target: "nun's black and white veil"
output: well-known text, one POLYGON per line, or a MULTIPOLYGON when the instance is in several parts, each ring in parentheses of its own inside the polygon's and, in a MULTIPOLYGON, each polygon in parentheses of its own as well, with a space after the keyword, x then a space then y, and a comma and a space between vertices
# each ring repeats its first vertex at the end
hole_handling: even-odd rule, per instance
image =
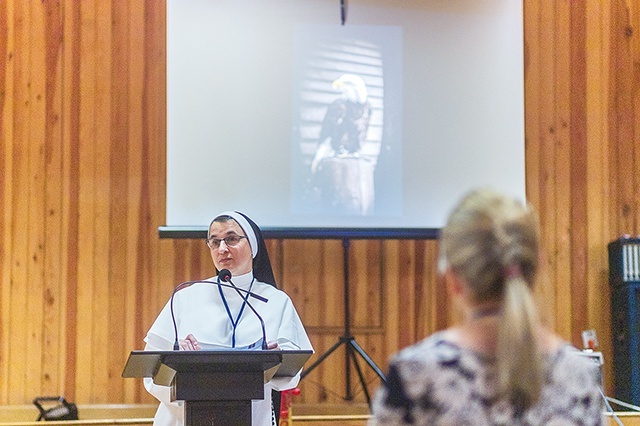
POLYGON ((259 281, 272 285, 277 288, 276 282, 268 254, 266 245, 259 226, 245 214, 237 211, 227 211, 216 216, 211 223, 222 217, 229 217, 236 221, 243 230, 249 240, 252 252, 253 260, 253 276, 259 281))
POLYGON ((274 276, 267 249, 261 230, 256 223, 243 213, 237 212, 245 218, 253 230, 257 240, 257 253, 253 260, 253 276, 259 281, 272 285, 277 288, 278 287, 274 276))

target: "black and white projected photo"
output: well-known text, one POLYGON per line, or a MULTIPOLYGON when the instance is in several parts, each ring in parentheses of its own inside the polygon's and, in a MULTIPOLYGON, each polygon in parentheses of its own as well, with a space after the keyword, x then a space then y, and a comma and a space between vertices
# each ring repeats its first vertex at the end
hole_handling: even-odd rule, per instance
POLYGON ((400 215, 402 206, 402 130, 401 125, 402 79, 402 27, 388 26, 298 25, 295 32, 294 47, 293 110, 294 114, 292 166, 291 201, 293 214, 351 216, 400 215))

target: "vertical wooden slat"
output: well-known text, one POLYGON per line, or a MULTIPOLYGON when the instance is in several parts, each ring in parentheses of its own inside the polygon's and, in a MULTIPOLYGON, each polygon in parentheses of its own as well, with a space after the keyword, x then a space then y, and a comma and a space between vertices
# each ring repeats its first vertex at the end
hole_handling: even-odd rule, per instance
POLYGON ((384 284, 383 289, 382 305, 384 317, 383 329, 385 346, 382 352, 383 361, 382 366, 386 365, 392 354, 400 345, 399 334, 395 332, 400 326, 400 318, 392 313, 401 311, 402 302, 397 296, 399 293, 399 288, 403 285, 400 281, 400 272, 401 266, 399 261, 400 245, 399 240, 388 240, 383 242, 381 259, 383 272, 382 279, 384 284))
POLYGON ((612 136, 616 142, 616 163, 613 170, 615 174, 615 180, 620 183, 615 187, 617 205, 614 214, 618 220, 617 235, 634 233, 635 227, 635 219, 633 210, 635 191, 633 183, 635 174, 633 128, 630 124, 633 120, 633 67, 630 55, 630 35, 629 10, 623 0, 614 3, 612 28, 614 48, 612 53, 613 61, 612 65, 615 72, 612 77, 614 94, 613 101, 615 127, 610 128, 614 132, 612 136))
MULTIPOLYGON (((12 232, 13 228, 12 215, 13 185, 13 118, 13 110, 15 106, 13 81, 14 47, 14 13, 12 3, 2 1, 0 5, 0 201, 0 298, 0 375, 9 379, 10 339, 9 333, 11 329, 10 312, 11 305, 10 301, 13 264, 12 232)), ((9 394, 9 380, 0 380, 0 400, 7 401, 9 394)))
MULTIPOLYGON (((545 102, 543 81, 550 82, 542 75, 545 68, 543 59, 549 60, 548 55, 543 54, 549 47, 541 42, 542 8, 549 4, 536 1, 524 1, 525 78, 525 147, 526 169, 526 191, 528 200, 539 214, 543 215, 543 190, 542 181, 548 179, 543 172, 543 165, 546 161, 547 154, 541 141, 547 130, 542 123, 543 113, 548 106, 545 102)), ((536 288, 536 298, 541 309, 542 318, 553 328, 555 322, 555 293, 550 276, 543 272, 536 288)), ((541 264, 545 271, 549 270, 548 256, 544 255, 541 264)), ((549 248, 545 246, 543 248, 545 255, 549 248)))
POLYGON ((571 69, 570 100, 571 111, 570 124, 570 144, 569 148, 571 173, 570 172, 571 188, 570 206, 571 230, 570 236, 571 248, 571 263, 572 327, 571 341, 578 345, 581 340, 581 333, 587 320, 588 291, 587 286, 587 249, 588 245, 587 234, 587 193, 586 188, 587 164, 586 121, 586 94, 587 86, 585 65, 586 61, 586 13, 585 2, 571 3, 570 19, 571 47, 570 65, 571 69))
POLYGON ((92 346, 108 349, 93 354, 90 373, 92 377, 90 385, 93 402, 99 403, 108 401, 110 389, 109 375, 111 372, 109 363, 111 348, 109 338, 110 316, 113 311, 118 311, 123 304, 119 292, 115 292, 113 300, 110 296, 116 280, 111 280, 111 268, 112 244, 121 244, 112 238, 113 229, 121 226, 119 213, 112 217, 114 183, 121 171, 113 167, 112 156, 122 153, 114 142, 117 137, 122 137, 113 129, 120 124, 113 120, 120 117, 115 115, 116 105, 112 99, 118 96, 116 88, 119 75, 114 71, 121 52, 114 56, 114 40, 117 36, 120 23, 118 13, 126 6, 127 2, 110 3, 103 1, 95 1, 95 31, 93 35, 96 49, 89 53, 94 57, 95 69, 93 83, 95 87, 94 136, 95 154, 92 180, 94 181, 93 220, 94 224, 92 238, 94 245, 93 260, 94 264, 93 287, 93 298, 90 304, 92 311, 90 315, 92 323, 92 346))
POLYGON ((458 322, 459 318, 454 316, 455 308, 449 297, 447 289, 438 269, 439 247, 437 241, 427 241, 429 261, 425 263, 429 269, 429 273, 427 277, 426 283, 428 283, 431 300, 431 316, 425 326, 424 332, 420 336, 425 336, 445 328, 450 324, 458 322))
POLYGON ((571 207, 570 203, 572 194, 571 181, 571 160, 570 155, 572 142, 570 138, 571 96, 571 59, 570 2, 554 2, 555 8, 554 14, 555 18, 554 81, 552 90, 555 92, 552 121, 553 135, 554 166, 553 170, 554 178, 551 182, 554 188, 554 212, 555 230, 553 235, 549 235, 555 242, 555 269, 554 284, 556 288, 556 305, 565 307, 556 313, 556 326, 566 340, 571 337, 571 318, 572 314, 571 283, 572 272, 571 255, 571 207))
MULTIPOLYGON (((540 56, 540 86, 536 95, 542 101, 537 105, 540 110, 540 133, 541 137, 539 141, 540 167, 538 180, 540 187, 538 208, 542 230, 541 238, 543 249, 549 254, 546 258, 548 270, 550 271, 549 282, 541 282, 543 294, 554 296, 544 302, 558 306, 557 281, 556 238, 557 224, 555 180, 556 160, 556 142, 555 103, 556 99, 555 80, 555 51, 551 49, 543 49, 540 56)), ((556 29, 554 17, 556 2, 546 2, 541 4, 540 14, 537 19, 538 27, 538 43, 542 46, 555 46, 555 37, 556 29)), ((567 331, 561 328, 563 324, 556 324, 558 319, 556 315, 557 311, 554 309, 553 327, 565 336, 567 331)))
MULTIPOLYGON (((607 127, 608 91, 599 89, 608 86, 609 36, 607 29, 610 24, 609 14, 611 5, 609 1, 586 3, 586 68, 587 80, 586 103, 587 118, 586 145, 586 170, 587 178, 586 195, 588 227, 587 231, 588 249, 588 270, 587 285, 589 302, 587 324, 596 329, 605 359, 612 359, 609 315, 610 310, 609 299, 606 295, 608 291, 608 270, 607 259, 604 255, 605 247, 592 244, 593 241, 607 241, 609 237, 608 209, 609 197, 607 179, 609 172, 609 141, 607 127)), ((611 373, 605 374, 606 388, 611 389, 611 373)))
POLYGON ((375 245, 377 241, 369 240, 352 240, 350 248, 351 261, 349 267, 350 271, 351 304, 350 309, 353 328, 374 326, 379 313, 377 304, 378 298, 375 294, 378 294, 380 290, 380 277, 376 275, 378 271, 375 267, 379 262, 375 245))
POLYGON ((416 279, 415 272, 415 265, 416 261, 414 248, 415 242, 411 240, 404 240, 400 242, 399 262, 400 270, 399 280, 400 280, 396 295, 400 303, 400 310, 398 313, 400 320, 396 331, 399 335, 399 344, 401 348, 409 345, 415 341, 414 337, 415 327, 415 307, 416 305, 414 292, 408 290, 404 283, 408 283, 412 286, 416 279))
POLYGON ((97 181, 103 184, 96 176, 96 130, 95 126, 96 106, 96 60, 95 53, 98 49, 96 42, 96 17, 95 2, 91 0, 80 3, 80 24, 78 36, 80 40, 79 84, 75 90, 79 91, 79 143, 78 147, 79 161, 78 224, 78 249, 77 253, 78 265, 77 305, 76 352, 77 357, 76 372, 76 402, 94 402, 89 399, 93 392, 92 385, 94 374, 92 353, 100 342, 94 340, 93 321, 100 321, 99 317, 93 318, 94 302, 97 298, 94 293, 94 278, 97 272, 96 261, 94 254, 96 245, 100 251, 106 249, 96 244, 95 225, 97 215, 94 209, 95 199, 103 194, 97 191, 97 181))
POLYGON ((106 335, 109 350, 106 358, 107 386, 111 395, 105 394, 103 398, 108 399, 112 395, 121 400, 123 393, 123 384, 119 376, 122 369, 125 346, 125 330, 128 325, 124 321, 126 317, 127 271, 126 265, 129 261, 135 265, 135 252, 129 252, 128 245, 118 241, 122 235, 130 235, 129 221, 127 212, 130 207, 128 192, 129 174, 129 145, 136 145, 139 138, 130 133, 131 123, 136 122, 138 117, 133 116, 130 106, 140 100, 139 93, 132 92, 131 75, 131 68, 136 61, 131 55, 130 45, 141 37, 130 31, 130 26, 132 22, 139 26, 140 22, 136 20, 129 5, 135 2, 119 1, 111 3, 108 7, 111 12, 110 27, 112 31, 111 36, 108 40, 110 50, 108 50, 111 59, 110 76, 110 116, 108 121, 111 125, 110 129, 109 158, 110 181, 108 210, 110 227, 108 239, 109 247, 108 299, 110 300, 107 330, 103 331, 106 335))
MULTIPOLYGON (((637 29, 640 28, 640 6, 637 1, 628 1, 628 5, 630 12, 630 21, 627 29, 627 33, 629 40, 630 52, 630 56, 633 66, 628 76, 633 83, 632 115, 631 120, 628 125, 631 129, 632 136, 634 143, 635 154, 634 161, 636 171, 640 163, 640 96, 638 87, 640 78, 640 36, 637 29)), ((640 229, 640 197, 636 196, 634 205, 635 219, 635 230, 640 229)), ((640 177, 636 172, 634 175, 634 192, 637 194, 640 189, 640 177)))
POLYGON ((425 267, 425 245, 424 241, 416 241, 414 246, 415 258, 415 268, 414 291, 415 299, 414 301, 415 305, 414 310, 416 319, 414 325, 412 340, 417 341, 424 318, 420 313, 428 310, 425 308, 426 300, 426 295, 421 284, 427 281, 424 275, 425 267))
MULTIPOLYGON (((110 319, 113 312, 118 312, 123 304, 120 292, 116 291, 118 276, 111 280, 112 266, 113 244, 121 244, 115 238, 114 230, 122 226, 121 215, 113 212, 116 182, 121 174, 119 162, 112 162, 113 155, 122 155, 122 150, 114 141, 122 137, 115 129, 119 124, 116 120, 122 117, 115 115, 116 105, 113 98, 118 96, 117 83, 121 77, 114 71, 121 52, 114 54, 114 40, 117 36, 119 24, 118 13, 121 7, 126 7, 126 2, 119 2, 118 7, 103 1, 96 1, 95 6, 95 51, 91 52, 96 64, 94 79, 96 90, 95 101, 96 107, 94 115, 95 137, 94 143, 96 147, 92 179, 95 183, 93 243, 94 241, 94 264, 92 312, 92 345, 108 349, 93 354, 91 369, 91 388, 94 402, 106 402, 111 391, 109 377, 112 372, 109 364, 110 354, 113 349, 109 337, 110 319)), ((112 267, 122 268, 121 264, 112 267)))
MULTIPOLYGON (((164 249, 171 247, 167 242, 161 243, 157 238, 157 226, 166 223, 166 124, 166 44, 166 1, 145 0, 147 15, 146 40, 145 87, 144 92, 145 102, 143 113, 146 120, 144 127, 145 133, 143 147, 146 151, 144 162, 143 188, 142 198, 148 211, 141 214, 145 227, 140 233, 142 241, 149 241, 150 251, 145 253, 149 260, 140 274, 142 278, 146 278, 143 296, 147 291, 153 296, 156 288, 168 287, 171 275, 166 268, 173 263, 164 261, 166 256, 171 251, 164 249), (153 289, 148 291, 149 286, 153 289)), ((156 314, 150 315, 146 309, 143 316, 150 319, 140 323, 150 326, 151 320, 156 314)), ((144 297, 140 300, 153 303, 154 297, 144 297)), ((146 327, 141 325, 141 335, 146 332, 146 327)), ((144 250, 146 245, 142 244, 139 249, 144 250)), ((148 303, 152 306, 158 306, 159 304, 148 303)))
POLYGON ((66 322, 61 336, 64 340, 64 348, 61 352, 64 357, 63 371, 64 383, 64 395, 74 402, 76 393, 77 359, 77 292, 80 276, 78 272, 79 252, 79 223, 80 163, 79 147, 80 135, 80 91, 76 88, 80 87, 81 16, 80 3, 72 2, 63 6, 63 39, 62 104, 63 112, 61 116, 63 132, 63 186, 62 201, 63 245, 61 266, 64 286, 62 296, 64 315, 66 322))
MULTIPOLYGON (((128 121, 127 166, 127 179, 122 183, 126 188, 127 209, 126 214, 126 235, 138 235, 141 229, 141 210, 144 198, 141 193, 142 180, 134 177, 144 175, 143 169, 144 147, 146 143, 143 137, 143 130, 145 122, 142 111, 143 110, 145 81, 146 34, 147 28, 150 24, 146 24, 146 4, 142 2, 131 2, 129 12, 128 32, 129 36, 126 40, 128 44, 129 82, 127 96, 133 101, 128 103, 128 121)), ((111 380, 124 387, 121 398, 126 399, 134 390, 134 380, 123 382, 118 379, 118 370, 124 363, 130 349, 140 344, 137 340, 142 338, 136 315, 136 307, 140 302, 138 295, 140 286, 128 283, 139 283, 137 273, 140 269, 140 264, 144 259, 144 252, 139 251, 138 247, 143 241, 140 237, 127 239, 126 256, 124 260, 123 276, 121 282, 124 300, 122 316, 119 320, 119 327, 121 334, 121 343, 111 362, 112 376, 111 380)))
MULTIPOLYGON (((29 107, 30 97, 29 82, 30 76, 29 49, 16 49, 13 55, 14 61, 14 100, 13 125, 14 133, 12 157, 12 180, 14 187, 21 189, 12 193, 11 211, 12 219, 12 274, 9 282, 11 303, 8 311, 10 318, 11 341, 26 341, 30 340, 27 308, 29 295, 26 287, 28 282, 29 248, 28 234, 29 230, 29 190, 30 186, 29 171, 29 107)), ((7 362, 11 365, 7 379, 11 391, 8 397, 8 402, 18 402, 28 397, 27 371, 30 367, 24 354, 14 345, 10 345, 7 362)), ((28 3, 14 4, 14 36, 16 46, 29 46, 30 20, 30 9, 28 3)))
POLYGON ((541 113, 539 92, 541 87, 541 49, 538 41, 539 31, 540 2, 533 0, 523 0, 524 58, 524 96, 525 134, 525 178, 527 200, 539 207, 540 199, 539 173, 541 160, 539 140, 541 136, 540 117, 541 113))
POLYGON ((42 388, 42 379, 44 308, 45 285, 44 276, 45 217, 44 210, 46 204, 44 179, 45 161, 45 90, 46 78, 40 78, 46 74, 45 48, 46 38, 44 20, 44 8, 42 3, 31 3, 29 17, 30 23, 29 44, 31 48, 29 52, 29 130, 28 134, 29 150, 29 186, 28 195, 29 203, 27 236, 29 241, 28 246, 28 260, 26 285, 28 289, 27 307, 29 340, 32 344, 27 354, 27 394, 34 395, 42 388))
MULTIPOLYGON (((133 143, 130 155, 130 176, 139 176, 139 180, 130 185, 131 201, 138 201, 137 218, 133 218, 131 212, 129 227, 136 238, 129 241, 129 250, 135 250, 137 260, 133 266, 127 262, 129 269, 127 281, 127 349, 142 349, 144 335, 150 323, 148 309, 140 309, 139 306, 156 307, 154 295, 158 286, 162 288, 162 281, 167 282, 168 275, 161 273, 160 245, 156 229, 158 224, 164 223, 164 205, 159 201, 163 198, 158 194, 165 194, 164 179, 158 178, 165 175, 165 166, 164 157, 159 155, 166 150, 165 139, 162 135, 164 126, 156 126, 158 122, 164 122, 164 102, 163 97, 165 81, 160 64, 164 63, 164 49, 156 47, 164 45, 164 2, 144 1, 144 38, 143 57, 146 58, 143 64, 140 86, 140 144, 133 143), (137 174, 134 169, 140 170, 137 174)), ((143 389, 141 380, 131 380, 125 383, 124 399, 143 401, 150 396, 143 389)), ((130 54, 137 54, 133 48, 130 54)))
POLYGON ((52 394, 60 394, 64 390, 61 385, 61 371, 65 363, 64 341, 62 332, 65 319, 62 305, 64 285, 62 279, 62 237, 64 233, 61 204, 63 155, 62 150, 62 128, 61 124, 62 106, 61 78, 62 66, 61 56, 62 52, 62 23, 61 4, 57 2, 43 2, 45 49, 45 63, 44 72, 46 76, 44 90, 45 125, 44 134, 44 181, 45 201, 43 205, 44 221, 44 254, 43 337, 42 378, 41 393, 52 394))

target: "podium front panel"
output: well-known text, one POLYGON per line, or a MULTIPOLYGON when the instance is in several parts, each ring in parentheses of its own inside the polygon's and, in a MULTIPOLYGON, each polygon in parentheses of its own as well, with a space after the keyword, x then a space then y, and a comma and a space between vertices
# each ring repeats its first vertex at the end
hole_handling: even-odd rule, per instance
POLYGON ((198 372, 194 371, 192 372, 183 372, 176 375, 174 386, 172 386, 172 400, 197 401, 228 401, 264 399, 264 383, 262 371, 258 371, 198 372))
POLYGON ((250 426, 252 422, 251 409, 251 403, 236 401, 223 403, 212 401, 205 402, 201 401, 192 401, 186 403, 185 424, 191 426, 250 426))

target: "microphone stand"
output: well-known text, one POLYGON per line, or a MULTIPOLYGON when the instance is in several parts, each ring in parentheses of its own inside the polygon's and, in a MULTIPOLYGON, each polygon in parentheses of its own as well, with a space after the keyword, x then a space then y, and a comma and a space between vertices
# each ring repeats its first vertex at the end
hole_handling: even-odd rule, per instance
POLYGON ((231 280, 229 276, 224 278, 228 278, 223 280, 231 284, 237 293, 244 301, 258 319, 260 323, 262 331, 262 350, 267 350, 268 349, 267 345, 266 336, 265 324, 263 319, 252 305, 248 300, 249 294, 245 295, 245 296, 241 293, 241 289, 236 286, 231 280))
POLYGON ((345 344, 345 378, 346 382, 345 387, 345 400, 353 400, 354 396, 351 383, 351 362, 353 362, 361 385, 364 391, 367 402, 370 407, 371 403, 371 398, 361 369, 357 361, 356 354, 360 355, 366 363, 380 378, 384 383, 386 379, 382 371, 356 341, 351 331, 350 308, 349 273, 348 265, 350 240, 344 237, 343 241, 344 295, 344 317, 345 319, 343 336, 339 338, 338 342, 322 355, 309 367, 303 370, 301 374, 301 379, 305 377, 321 363, 332 353, 342 345, 345 344))
MULTIPOLYGON (((174 312, 174 298, 176 293, 182 289, 190 286, 194 284, 202 283, 211 284, 221 287, 233 288, 242 297, 243 297, 252 310, 258 317, 261 323, 263 334, 263 349, 266 349, 266 339, 264 323, 262 319, 248 301, 248 297, 253 297, 263 302, 268 302, 268 299, 247 290, 241 289, 233 285, 228 284, 225 282, 218 282, 206 280, 196 280, 192 281, 183 282, 176 286, 174 289, 170 299, 170 312, 174 331, 175 339, 173 347, 174 352, 179 350, 179 341, 176 318, 174 312), (246 294, 246 297, 242 296, 241 292, 246 294)), ((230 273, 227 279, 230 280, 230 273)))

